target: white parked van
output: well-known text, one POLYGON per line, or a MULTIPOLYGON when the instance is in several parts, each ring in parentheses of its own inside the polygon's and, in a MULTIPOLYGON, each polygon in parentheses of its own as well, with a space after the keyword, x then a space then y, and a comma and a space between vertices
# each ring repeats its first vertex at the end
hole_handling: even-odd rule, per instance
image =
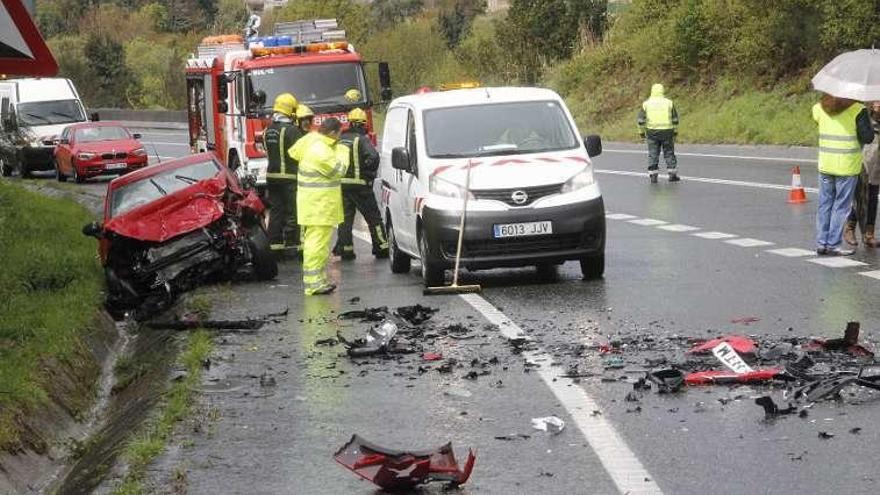
POLYGON ((584 278, 600 278, 604 271, 605 222, 603 198, 594 177, 590 157, 602 153, 599 136, 590 136, 583 142, 572 117, 561 98, 549 89, 508 87, 468 89, 412 95, 395 99, 388 108, 382 140, 379 178, 374 184, 388 230, 393 273, 409 272, 411 258, 420 259, 425 285, 442 285, 446 270, 454 265, 463 194, 470 194, 461 257, 461 266, 473 269, 534 265, 543 271, 569 260, 579 260, 584 278), (464 189, 468 166, 471 171, 469 192, 464 189))
POLYGON ((24 78, 18 79, 0 80, 0 121, 4 132, 21 134, 23 143, 20 147, 18 155, 17 166, 21 175, 26 177, 33 171, 54 169, 53 153, 56 140, 64 128, 73 123, 87 121, 86 112, 75 87, 69 79, 59 78, 24 78))

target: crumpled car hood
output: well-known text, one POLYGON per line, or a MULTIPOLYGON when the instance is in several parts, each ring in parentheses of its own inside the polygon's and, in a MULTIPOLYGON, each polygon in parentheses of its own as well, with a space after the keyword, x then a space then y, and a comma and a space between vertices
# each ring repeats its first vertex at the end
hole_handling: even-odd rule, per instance
POLYGON ((104 230, 137 240, 160 243, 209 225, 223 216, 225 210, 222 200, 226 187, 226 182, 221 174, 216 177, 201 181, 186 188, 113 218, 105 223, 104 230))

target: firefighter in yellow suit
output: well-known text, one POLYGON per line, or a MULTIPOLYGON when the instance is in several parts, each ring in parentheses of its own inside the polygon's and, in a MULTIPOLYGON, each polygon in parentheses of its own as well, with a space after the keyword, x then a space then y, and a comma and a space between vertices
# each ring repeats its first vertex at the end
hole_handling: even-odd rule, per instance
POLYGON ((341 124, 337 118, 326 118, 321 124, 318 130, 297 141, 289 151, 290 156, 299 163, 297 175, 297 223, 302 227, 304 294, 309 295, 329 294, 337 288, 327 277, 326 268, 330 255, 333 230, 344 221, 341 186, 341 179, 345 176, 349 163, 349 148, 338 143, 342 128, 341 124))

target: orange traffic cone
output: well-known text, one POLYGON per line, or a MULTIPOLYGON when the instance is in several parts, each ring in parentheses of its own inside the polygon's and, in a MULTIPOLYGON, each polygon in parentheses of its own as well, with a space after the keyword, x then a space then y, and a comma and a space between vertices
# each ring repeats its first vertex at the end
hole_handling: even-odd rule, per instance
POLYGON ((807 200, 804 188, 801 182, 801 178, 799 166, 795 166, 792 170, 792 183, 787 203, 796 204, 806 203, 807 200))

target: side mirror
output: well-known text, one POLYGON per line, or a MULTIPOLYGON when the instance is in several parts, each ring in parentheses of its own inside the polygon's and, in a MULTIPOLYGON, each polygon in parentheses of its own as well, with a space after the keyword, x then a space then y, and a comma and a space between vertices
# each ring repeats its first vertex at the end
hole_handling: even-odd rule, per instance
POLYGON ((224 100, 222 100, 217 102, 217 111, 219 114, 223 114, 227 113, 228 109, 228 103, 224 100))
POLYGON ((140 133, 133 133, 132 135, 133 139, 140 139, 142 138, 142 134, 140 133))
POLYGON ((388 62, 378 62, 378 71, 380 86, 380 96, 383 101, 387 101, 391 99, 392 96, 390 68, 388 62))
POLYGON ((412 173, 412 169, 409 155, 407 149, 404 147, 396 147, 392 149, 392 168, 412 173))
POLYGON ((89 120, 95 122, 100 121, 100 117, 98 113, 96 112, 90 113, 89 120))
POLYGON ((588 156, 592 158, 601 154, 602 152, 602 145, 600 136, 596 135, 589 135, 584 139, 584 143, 588 156))
POLYGON ((82 230, 83 235, 99 239, 102 237, 103 231, 102 226, 96 222, 92 222, 92 223, 85 225, 82 230))
POLYGON ((261 108, 265 105, 267 97, 265 91, 261 90, 256 90, 251 96, 251 101, 252 105, 261 108))
POLYGON ((64 145, 69 145, 70 143, 69 139, 63 138, 59 140, 58 143, 64 145))

